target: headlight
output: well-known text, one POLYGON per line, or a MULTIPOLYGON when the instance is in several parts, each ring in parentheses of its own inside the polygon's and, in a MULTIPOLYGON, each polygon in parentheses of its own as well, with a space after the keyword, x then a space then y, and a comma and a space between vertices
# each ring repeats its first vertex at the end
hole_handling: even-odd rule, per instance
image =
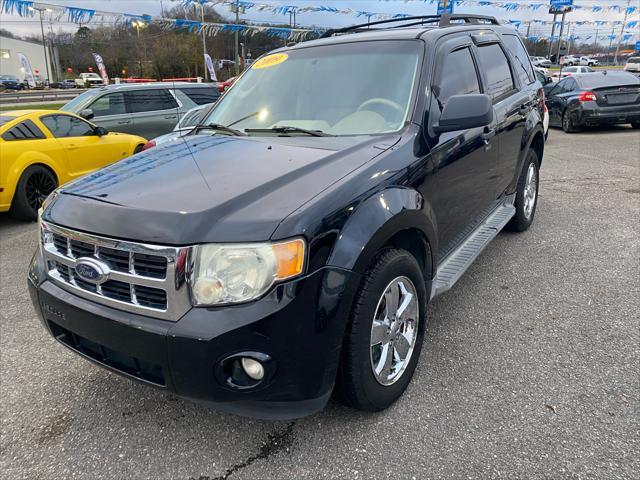
POLYGON ((303 272, 306 243, 301 239, 277 243, 229 244, 212 244, 193 246, 193 267, 191 281, 192 298, 196 305, 214 305, 246 302, 261 297, 275 282, 295 277, 303 272))

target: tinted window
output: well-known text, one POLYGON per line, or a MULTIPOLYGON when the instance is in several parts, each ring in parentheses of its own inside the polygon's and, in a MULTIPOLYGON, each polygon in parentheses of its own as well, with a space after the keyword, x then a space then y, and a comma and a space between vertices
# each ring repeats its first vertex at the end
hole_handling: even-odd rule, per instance
POLYGON ((478 47, 480 68, 484 71, 487 80, 486 93, 494 99, 498 98, 512 90, 514 88, 514 84, 507 58, 499 44, 492 44, 478 47))
POLYGON ((198 105, 203 105, 209 103, 214 103, 219 97, 219 92, 217 88, 180 88, 180 91, 189 97, 192 101, 198 105))
POLYGON ((125 114, 126 112, 124 99, 124 95, 121 93, 114 93, 112 94, 104 95, 92 103, 88 108, 91 108, 96 117, 103 116, 125 114))
POLYGON ((78 118, 67 115, 49 115, 41 118, 42 123, 50 130, 54 137, 58 138, 87 136, 95 134, 94 133, 93 127, 88 123, 78 118))
POLYGON ((630 57, 627 61, 627 63, 640 63, 640 57, 630 57))
POLYGON ((515 58, 514 67, 517 75, 522 85, 526 85, 535 82, 535 77, 528 54, 520 39, 515 35, 504 35, 503 39, 506 47, 509 51, 513 58, 515 58))
MULTIPOLYGON (((2 135, 3 139, 8 141, 17 140, 25 140, 42 139, 46 138, 43 132, 30 120, 25 120, 10 129, 2 135)), ((12 119, 15 117, 9 117, 12 119)))
POLYGON ((473 59, 468 48, 464 48, 451 53, 444 58, 439 78, 437 97, 443 105, 451 96, 458 95, 480 93, 479 83, 473 59))
POLYGON ((128 113, 133 113, 153 111, 164 110, 177 108, 178 105, 174 97, 165 89, 150 89, 146 90, 141 90, 126 92, 125 95, 128 113))

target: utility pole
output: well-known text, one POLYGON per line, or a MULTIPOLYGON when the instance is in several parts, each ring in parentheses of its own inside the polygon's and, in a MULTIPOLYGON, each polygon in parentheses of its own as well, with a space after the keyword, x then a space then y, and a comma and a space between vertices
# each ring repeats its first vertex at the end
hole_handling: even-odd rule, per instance
POLYGON ((236 0, 235 6, 235 23, 236 27, 235 32, 235 66, 236 76, 240 74, 240 70, 239 47, 239 34, 238 30, 240 9, 239 0, 236 0))
POLYGON ((209 74, 205 58, 206 52, 207 54, 206 43, 204 24, 205 20, 204 15, 204 3, 202 2, 200 3, 201 9, 201 30, 203 50, 204 73, 204 78, 205 82, 208 80, 209 74))
POLYGON ((611 63, 610 62, 610 53, 613 41, 613 39, 615 36, 615 25, 612 29, 610 37, 610 42, 607 51, 607 64, 611 63))
POLYGON ((558 42, 556 59, 557 61, 560 65, 560 71, 562 71, 562 65, 560 62, 560 54, 562 42, 562 37, 564 29, 564 24, 566 15, 566 11, 563 11, 561 19, 561 23, 558 42))
POLYGON ((617 65, 618 56, 622 39, 624 32, 626 24, 629 9, 631 0, 627 0, 627 6, 625 9, 624 17, 621 30, 620 36, 619 36, 615 54, 614 59, 614 64, 617 65))
MULTIPOLYGON (((571 51, 572 43, 572 35, 571 22, 568 22, 567 24, 568 40, 567 55, 570 55, 571 51)), ((575 31, 575 27, 574 25, 574 29, 575 31)))
POLYGON ((46 76, 47 83, 50 83, 50 79, 49 64, 48 59, 46 42, 44 33, 43 20, 43 12, 46 11, 50 12, 52 9, 37 7, 29 6, 28 10, 34 11, 38 11, 39 15, 41 30, 42 39, 44 55, 45 60, 46 76))
POLYGON ((555 34, 556 23, 557 19, 557 13, 554 13, 553 16, 552 28, 551 35, 549 41, 549 48, 547 56, 550 60, 552 51, 553 44, 553 40, 552 40, 555 34))

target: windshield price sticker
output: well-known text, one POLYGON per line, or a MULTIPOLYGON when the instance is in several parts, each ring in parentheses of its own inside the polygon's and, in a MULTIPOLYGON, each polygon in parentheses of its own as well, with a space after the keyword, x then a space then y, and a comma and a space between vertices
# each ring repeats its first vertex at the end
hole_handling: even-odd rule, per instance
POLYGON ((260 59, 253 64, 252 69, 259 69, 272 67, 281 63, 287 60, 289 54, 281 53, 269 55, 260 59))

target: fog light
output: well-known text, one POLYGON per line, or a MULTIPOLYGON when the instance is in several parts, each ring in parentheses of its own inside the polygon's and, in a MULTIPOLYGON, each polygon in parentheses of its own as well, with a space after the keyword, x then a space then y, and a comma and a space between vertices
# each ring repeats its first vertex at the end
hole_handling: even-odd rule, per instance
POLYGON ((241 357, 241 364, 245 373, 252 379, 258 381, 264 379, 264 369, 261 363, 254 359, 247 357, 241 357))

